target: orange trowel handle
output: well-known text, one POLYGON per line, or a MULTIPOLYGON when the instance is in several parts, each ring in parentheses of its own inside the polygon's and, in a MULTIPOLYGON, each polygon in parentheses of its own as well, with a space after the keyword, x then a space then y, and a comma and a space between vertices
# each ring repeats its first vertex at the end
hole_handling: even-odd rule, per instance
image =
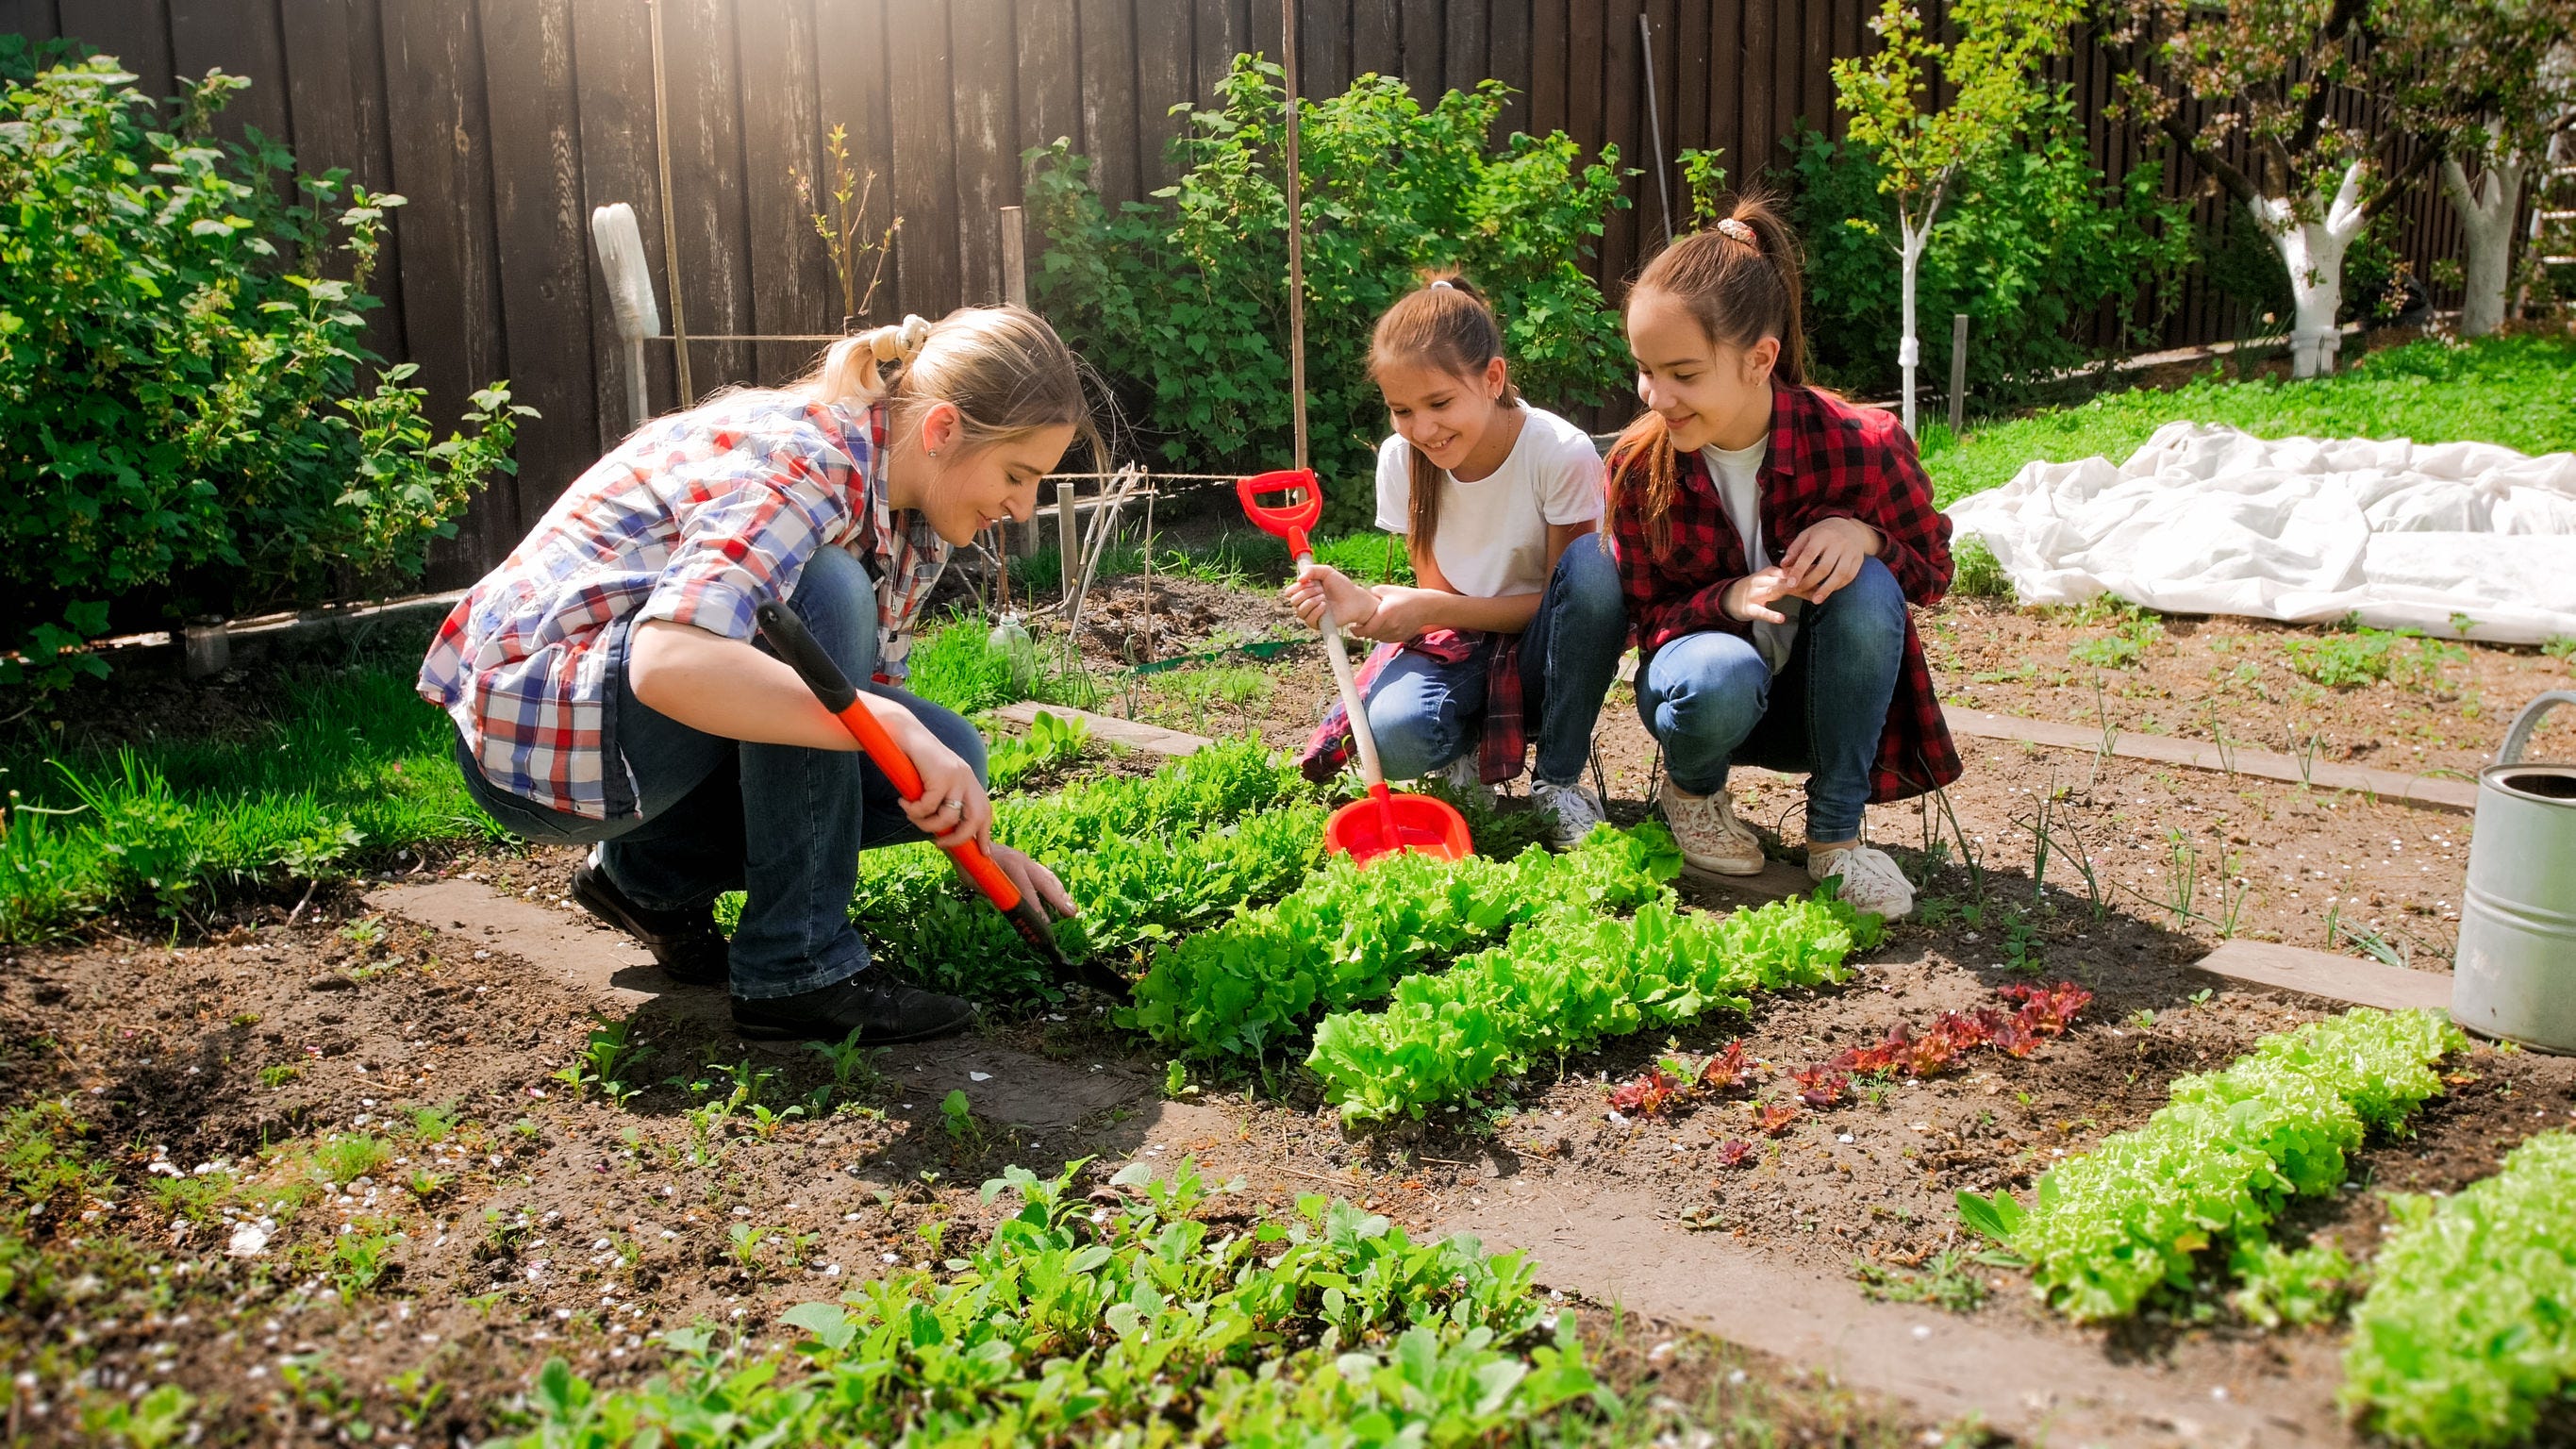
MULTIPOLYGON (((922 778, 907 754, 865 704, 860 695, 793 613, 773 602, 763 602, 756 610, 757 626, 783 660, 793 666, 821 703, 834 714, 905 801, 919 800, 925 790, 922 778)), ((999 910, 1011 915, 1021 907, 1022 893, 977 841, 943 848, 959 869, 999 910)))

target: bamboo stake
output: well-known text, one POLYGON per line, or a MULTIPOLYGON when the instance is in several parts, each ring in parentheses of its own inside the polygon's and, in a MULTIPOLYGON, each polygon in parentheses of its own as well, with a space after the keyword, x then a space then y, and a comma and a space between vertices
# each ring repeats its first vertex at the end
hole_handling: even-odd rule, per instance
POLYGON ((680 407, 685 408, 695 405, 680 275, 667 126, 667 93, 663 27, 663 0, 648 0, 653 77, 655 141, 671 320, 671 337, 675 344, 675 368, 680 407))
POLYGON ((1292 374, 1292 412, 1294 427, 1294 466, 1302 470, 1308 466, 1309 454, 1303 314, 1301 199, 1296 0, 1282 0, 1283 30, 1283 74, 1286 97, 1285 142, 1291 356, 1292 374))

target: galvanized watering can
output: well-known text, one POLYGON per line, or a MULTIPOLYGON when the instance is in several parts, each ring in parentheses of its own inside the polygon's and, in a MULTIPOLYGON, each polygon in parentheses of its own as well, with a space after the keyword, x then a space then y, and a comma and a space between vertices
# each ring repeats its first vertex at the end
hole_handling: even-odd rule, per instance
POLYGON ((2576 1053, 2576 763, 2525 763, 2522 756, 2543 715, 2556 704, 2576 705, 2576 691, 2551 691, 2535 697, 2515 719, 2492 765, 2481 771, 2454 976, 2452 1017, 2463 1028, 2556 1053, 2576 1053))

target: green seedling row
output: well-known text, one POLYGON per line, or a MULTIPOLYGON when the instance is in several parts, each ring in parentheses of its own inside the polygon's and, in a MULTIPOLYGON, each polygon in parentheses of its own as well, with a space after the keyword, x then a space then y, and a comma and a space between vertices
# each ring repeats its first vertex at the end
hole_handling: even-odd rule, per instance
POLYGON ((1667 829, 1651 821, 1624 832, 1603 826, 1571 853, 1526 850, 1508 862, 1472 857, 1454 863, 1417 855, 1388 856, 1363 868, 1342 857, 1274 905, 1241 910, 1232 919, 1160 950, 1118 1021, 1192 1057, 1257 1059, 1325 1014, 1382 999, 1400 978, 1490 941, 1546 910, 1627 910, 1664 894, 1681 861, 1667 829))
POLYGON ((1604 919, 1578 908, 1552 910, 1515 931, 1502 945, 1461 961, 1447 973, 1402 980, 1383 1012, 1334 1014, 1318 1026, 1309 1063, 1347 1121, 1375 1121, 1462 1100, 1501 1078, 1524 1074, 1539 1060, 1569 1056, 1607 1039, 1652 1027, 1686 1025, 1718 1010, 1747 1011, 1752 992, 1823 985, 1844 979, 1847 955, 1878 942, 1879 920, 1822 893, 1720 916, 1680 910, 1668 900, 1651 901, 1629 919, 1604 919))
POLYGON ((2344 1403, 2389 1439, 2441 1449, 2474 1449, 2526 1442, 2576 1378, 2576 1183, 2576 1136, 2546 1131, 2517 1146, 2498 1173, 2445 1200, 2413 1194, 2390 1194, 2394 1227, 2374 1266, 2372 1287, 2355 1311, 2345 1361, 2344 1403))
POLYGON ((541 1369, 529 1398, 525 1449, 598 1449, 650 1442, 716 1446, 851 1443, 903 1446, 1055 1443, 1406 1446, 1516 1442, 1542 1414, 1600 1394, 1568 1315, 1553 1313, 1533 1290, 1534 1265, 1517 1253, 1487 1254, 1472 1237, 1414 1243, 1386 1218, 1316 1196, 1301 1197, 1294 1219, 1218 1236, 1192 1215, 1208 1194, 1189 1162, 1169 1181, 1149 1181, 1140 1163, 1112 1180, 1141 1190, 1127 1206, 1103 1213, 1070 1189, 1074 1168, 1048 1181, 1017 1167, 984 1188, 987 1199, 1010 1190, 1022 1205, 975 1254, 947 1261, 948 1277, 902 1272, 783 1314, 794 1347, 752 1355, 700 1328, 662 1335, 672 1365, 635 1388, 598 1389, 556 1359, 541 1369))
POLYGON ((2290 1197, 2331 1194, 2345 1182, 2347 1158, 2371 1130, 2396 1126, 2442 1088, 2434 1063, 2467 1047, 2466 1037, 2437 1012, 2359 1009, 2264 1038, 2253 1051, 2220 1073, 2185 1076, 2172 1085, 2169 1102, 2138 1129, 2119 1133, 2043 1175, 2026 1213, 2006 1192, 1990 1200, 1961 1194, 1962 1213, 2032 1262, 2035 1284, 2055 1308, 2082 1322, 2126 1316, 2159 1287, 2189 1288, 2199 1253, 2221 1243, 2240 1250, 2264 1241, 2266 1228, 2290 1197))

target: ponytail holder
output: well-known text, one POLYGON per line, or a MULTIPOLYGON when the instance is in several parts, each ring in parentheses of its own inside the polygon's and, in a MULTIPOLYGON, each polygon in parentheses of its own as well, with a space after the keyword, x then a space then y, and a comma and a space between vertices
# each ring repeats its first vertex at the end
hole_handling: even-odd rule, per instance
POLYGON ((1448 289, 1455 290, 1450 280, 1445 278, 1432 280, 1428 285, 1430 289, 1448 289))
POLYGON ((1749 245, 1757 244, 1755 234, 1749 226, 1740 220, 1731 217, 1718 220, 1713 227, 1718 233, 1731 239, 1749 245))
POLYGON ((907 315, 901 324, 877 328, 865 335, 873 355, 879 363, 908 363, 924 344, 931 330, 931 324, 918 315, 907 315))

